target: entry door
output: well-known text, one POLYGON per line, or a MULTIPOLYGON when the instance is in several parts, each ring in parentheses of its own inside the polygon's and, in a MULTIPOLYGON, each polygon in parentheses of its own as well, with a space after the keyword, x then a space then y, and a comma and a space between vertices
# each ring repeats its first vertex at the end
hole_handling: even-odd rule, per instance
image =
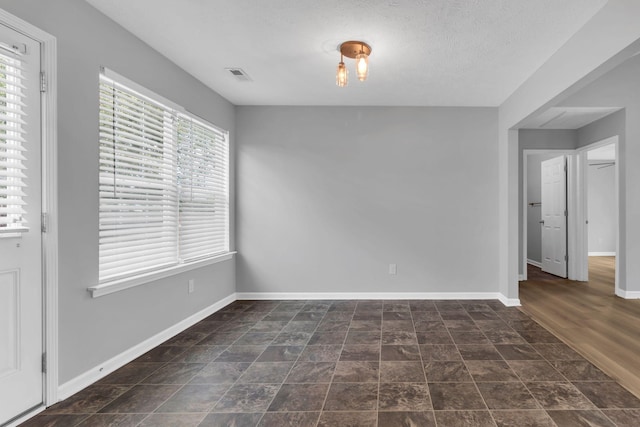
POLYGON ((541 186, 542 236, 542 270, 549 273, 565 278, 567 277, 567 214, 566 191, 566 157, 563 155, 541 163, 541 186))
POLYGON ((29 38, 0 24, 0 425, 43 403, 43 379, 42 368, 43 338, 43 298, 41 220, 41 169, 40 44, 29 38))

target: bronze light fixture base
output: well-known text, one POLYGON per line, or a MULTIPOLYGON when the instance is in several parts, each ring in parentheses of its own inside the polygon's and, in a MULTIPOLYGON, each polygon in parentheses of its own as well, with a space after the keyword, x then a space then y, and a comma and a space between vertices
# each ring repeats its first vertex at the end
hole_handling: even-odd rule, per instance
POLYGON ((368 44, 361 41, 346 41, 341 44, 339 49, 341 54, 349 58, 355 59, 357 55, 364 53, 367 57, 371 54, 372 48, 368 44))

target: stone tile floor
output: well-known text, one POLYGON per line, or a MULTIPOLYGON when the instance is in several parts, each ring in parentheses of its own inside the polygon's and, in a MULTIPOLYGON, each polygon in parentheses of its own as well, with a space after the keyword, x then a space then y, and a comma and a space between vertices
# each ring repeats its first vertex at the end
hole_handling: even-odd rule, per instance
POLYGON ((77 394, 55 405, 22 426, 240 426, 356 426, 439 426, 520 426, 640 426, 640 401, 622 387, 519 310, 505 307, 498 301, 236 301, 77 394))

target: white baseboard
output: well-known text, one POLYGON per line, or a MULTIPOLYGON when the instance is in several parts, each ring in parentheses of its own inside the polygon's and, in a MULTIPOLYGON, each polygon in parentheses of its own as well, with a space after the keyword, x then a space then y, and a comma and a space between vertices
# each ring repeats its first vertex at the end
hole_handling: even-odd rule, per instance
POLYGON ((542 263, 534 260, 528 259, 527 260, 527 264, 530 264, 536 267, 541 268, 542 268, 542 263))
POLYGON ((588 256, 616 256, 616 252, 615 251, 613 252, 588 252, 588 256))
POLYGON ((95 367, 67 382, 59 386, 58 391, 58 398, 60 402, 90 385, 140 356, 172 337, 190 327, 236 300, 236 294, 234 293, 157 334, 95 367))
POLYGON ((626 299, 640 299, 640 291, 627 291, 617 288, 615 290, 615 294, 620 297, 626 299))
POLYGON ((432 293, 426 292, 365 292, 311 292, 307 293, 303 292, 238 292, 236 295, 238 300, 349 300, 378 300, 382 299, 393 300, 405 300, 409 299, 424 300, 471 300, 475 299, 482 300, 499 299, 501 294, 490 292, 448 292, 440 293, 436 292, 432 293))
POLYGON ((507 307, 517 307, 521 306, 521 304, 519 298, 507 298, 503 295, 499 293, 498 300, 501 302, 507 307))

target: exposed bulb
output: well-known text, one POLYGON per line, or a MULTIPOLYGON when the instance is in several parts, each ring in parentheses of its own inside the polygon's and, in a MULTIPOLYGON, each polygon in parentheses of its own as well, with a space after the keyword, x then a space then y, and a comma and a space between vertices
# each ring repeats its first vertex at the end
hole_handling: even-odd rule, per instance
POLYGON ((368 73, 368 56, 363 53, 359 53, 355 58, 356 64, 356 68, 357 76, 360 81, 365 81, 367 77, 368 73))
POLYGON ((341 87, 345 87, 347 85, 348 81, 348 71, 345 66, 344 62, 341 61, 338 66, 337 69, 336 78, 336 82, 337 86, 341 87))

